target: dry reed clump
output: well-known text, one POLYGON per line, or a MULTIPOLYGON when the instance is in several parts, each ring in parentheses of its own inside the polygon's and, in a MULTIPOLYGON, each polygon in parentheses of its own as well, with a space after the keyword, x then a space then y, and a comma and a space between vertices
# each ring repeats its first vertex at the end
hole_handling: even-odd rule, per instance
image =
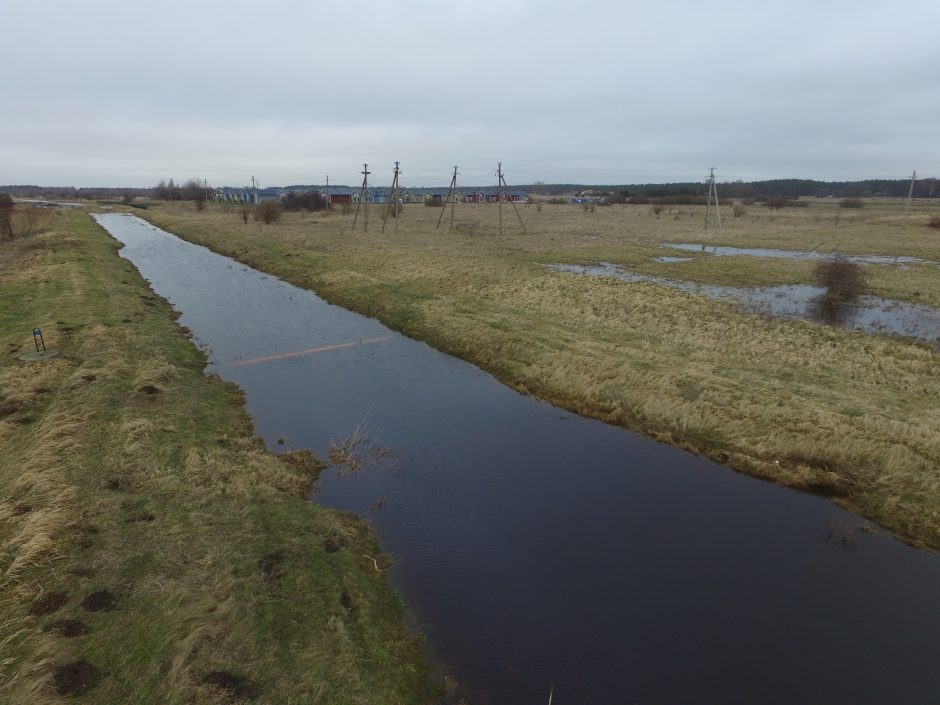
POLYGON ((861 294, 865 286, 865 279, 861 265, 843 256, 837 255, 819 262, 813 270, 813 275, 817 284, 827 290, 827 296, 838 299, 847 300, 853 300, 861 294))
POLYGON ((931 218, 928 222, 928 227, 940 230, 940 215, 931 218))
POLYGON ((215 488, 230 493, 247 496, 261 489, 269 489, 304 497, 309 495, 319 470, 319 465, 310 455, 297 452, 284 456, 273 455, 261 447, 235 451, 223 448, 189 448, 183 466, 183 478, 198 486, 215 488))

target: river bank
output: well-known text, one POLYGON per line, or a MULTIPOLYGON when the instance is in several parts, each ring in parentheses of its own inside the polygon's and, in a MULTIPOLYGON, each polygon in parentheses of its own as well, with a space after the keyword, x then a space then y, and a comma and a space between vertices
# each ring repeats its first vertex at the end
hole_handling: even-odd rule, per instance
MULTIPOLYGON (((583 279, 573 274, 546 271, 543 262, 648 260, 663 251, 638 225, 646 215, 624 209, 622 220, 602 225, 582 215, 557 218, 545 206, 531 235, 510 231, 500 240, 495 233, 495 208, 473 207, 452 233, 434 228, 435 211, 415 205, 404 210, 399 239, 380 234, 378 223, 367 233, 350 231, 352 217, 286 214, 275 224, 242 223, 237 213, 214 207, 200 214, 189 203, 153 207, 141 214, 158 226, 305 288, 486 369, 511 386, 576 412, 619 424, 712 458, 747 473, 832 497, 839 505, 872 518, 915 545, 940 547, 940 444, 940 419, 934 401, 940 393, 940 358, 929 349, 901 339, 743 314, 726 305, 647 284, 583 279)), ((807 264, 774 261, 762 279, 763 262, 749 268, 748 283, 780 279, 788 266, 799 272, 807 264)), ((888 289, 899 299, 911 298, 898 282, 888 289)), ((861 252, 877 252, 866 239, 852 245, 861 252)), ((925 244, 911 254, 937 259, 925 244)), ((715 267, 727 269, 730 258, 716 258, 715 267)), ((879 280, 906 281, 882 273, 879 280)), ((787 242, 797 241, 788 225, 787 242)))
POLYGON ((748 705, 758 692, 767 705, 846 699, 856 703, 917 702, 940 688, 939 675, 922 665, 936 659, 940 622, 931 588, 940 581, 938 555, 900 544, 871 522, 832 506, 829 500, 747 477, 708 460, 609 424, 579 416, 513 391, 479 368, 384 327, 380 322, 328 303, 315 294, 166 232, 127 213, 96 216, 155 291, 172 305, 208 359, 207 371, 239 385, 256 431, 271 449, 308 448, 339 463, 321 473, 314 500, 365 518, 394 560, 387 573, 437 663, 445 664, 472 702, 514 703, 544 701, 547 689, 566 702, 718 703, 748 705))
POLYGON ((384 562, 371 531, 357 518, 309 502, 308 495, 322 465, 308 454, 271 455, 253 432, 239 389, 203 372, 206 357, 194 347, 166 302, 155 296, 132 265, 117 255, 118 244, 84 213, 61 213, 50 230, 0 247, 0 284, 6 304, 0 310, 0 340, 6 353, 0 366, 0 586, 1 700, 11 703, 54 702, 79 694, 86 703, 210 703, 250 697, 254 702, 415 703, 427 696, 428 673, 417 640, 404 631, 402 605, 376 567, 384 562), (33 349, 32 326, 41 326, 47 346, 62 354, 47 362, 24 364, 15 358, 33 349))

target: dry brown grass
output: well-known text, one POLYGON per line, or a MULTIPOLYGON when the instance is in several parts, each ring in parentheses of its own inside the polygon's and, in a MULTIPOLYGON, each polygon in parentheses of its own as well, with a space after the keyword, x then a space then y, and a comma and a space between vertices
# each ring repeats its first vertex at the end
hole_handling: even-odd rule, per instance
MULTIPOLYGON (((521 208, 530 235, 509 223, 503 238, 496 236, 496 207, 483 205, 458 208, 457 224, 473 224, 474 234, 435 229, 433 209, 406 207, 398 237, 348 231, 349 219, 339 215, 302 219, 290 214, 269 228, 242 228, 233 216, 179 206, 148 211, 147 217, 162 227, 303 286, 492 371, 510 385, 579 412, 621 424, 712 457, 744 471, 789 485, 830 493, 842 505, 878 520, 914 544, 940 546, 940 414, 934 400, 940 396, 940 358, 932 351, 903 340, 742 314, 731 306, 652 285, 593 278, 546 270, 541 263, 613 261, 645 272, 714 283, 748 285, 812 282, 812 262, 694 255, 691 262, 666 265, 652 261, 664 242, 701 242, 703 209, 684 205, 682 218, 650 216, 647 206, 615 206, 587 214, 577 207, 521 208)), ((909 255, 940 262, 940 244, 923 223, 922 211, 936 206, 921 203, 906 216, 901 202, 880 202, 848 214, 824 199, 802 209, 760 210, 729 220, 720 234, 710 231, 708 243, 864 254, 909 255)), ((940 277, 934 265, 866 267, 870 290, 883 295, 940 305, 940 277)))

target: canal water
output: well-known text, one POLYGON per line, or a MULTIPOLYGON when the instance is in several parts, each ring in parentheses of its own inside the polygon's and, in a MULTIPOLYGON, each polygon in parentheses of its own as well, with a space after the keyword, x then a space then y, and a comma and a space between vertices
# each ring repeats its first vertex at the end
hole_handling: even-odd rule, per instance
POLYGON ((860 530, 863 521, 820 498, 755 480, 683 451, 520 395, 473 366, 388 330, 380 323, 326 303, 315 295, 168 234, 130 215, 96 216, 158 293, 170 301, 212 361, 207 369, 243 387, 254 423, 272 450, 308 447, 322 457, 360 431, 346 449, 361 459, 362 468, 325 471, 314 500, 366 517, 394 562, 389 578, 427 639, 432 657, 450 669, 476 704, 546 703, 551 689, 554 703, 720 704, 867 703, 936 704, 940 690, 940 556, 906 547, 878 529, 871 535, 860 530))

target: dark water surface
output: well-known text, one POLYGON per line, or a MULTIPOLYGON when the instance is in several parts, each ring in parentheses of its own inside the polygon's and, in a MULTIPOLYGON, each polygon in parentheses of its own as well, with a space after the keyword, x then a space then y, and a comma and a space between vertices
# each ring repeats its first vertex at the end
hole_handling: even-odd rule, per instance
POLYGON ((324 458, 331 438, 340 440, 362 425, 382 459, 352 474, 324 473, 316 500, 367 517, 395 561, 390 578, 428 639, 431 648, 481 704, 545 703, 553 686, 555 703, 715 704, 908 703, 935 705, 940 694, 940 556, 907 548, 882 532, 870 536, 857 530, 862 521, 822 499, 752 479, 682 451, 519 395, 476 368, 388 330, 377 322, 327 304, 317 296, 178 239, 128 215, 97 216, 160 295, 169 299, 211 357, 210 370, 242 386, 257 428, 273 450, 280 435, 289 447, 309 447, 324 458), (252 359, 321 348, 328 350, 252 364, 252 359))
POLYGON ((634 272, 622 266, 606 262, 594 265, 555 264, 546 266, 551 269, 593 276, 611 277, 632 282, 647 282, 710 298, 736 302, 744 312, 776 317, 807 320, 818 323, 856 329, 871 333, 883 333, 915 338, 936 345, 940 344, 940 308, 862 294, 850 302, 829 300, 825 296, 826 288, 799 284, 747 288, 699 283, 634 272))

